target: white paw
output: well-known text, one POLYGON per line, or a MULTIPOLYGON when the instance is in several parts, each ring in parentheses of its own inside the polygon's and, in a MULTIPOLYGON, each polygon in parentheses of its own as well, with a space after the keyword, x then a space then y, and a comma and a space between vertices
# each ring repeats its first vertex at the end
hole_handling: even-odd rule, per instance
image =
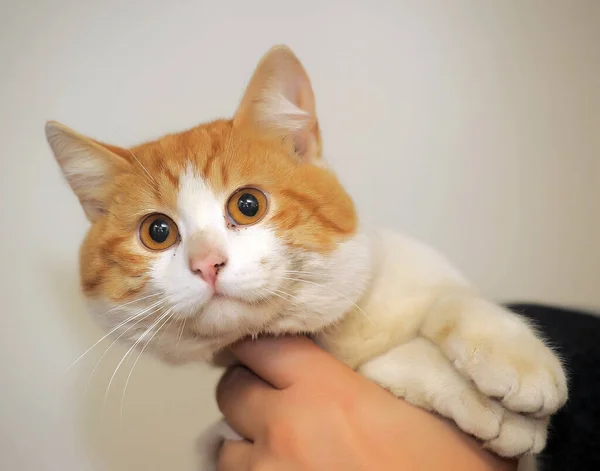
MULTIPOLYGON (((481 385, 477 386, 464 375, 459 373, 436 345, 423 338, 417 338, 407 343, 396 347, 386 353, 362 365, 357 371, 399 397, 403 398, 415 406, 435 412, 454 421, 459 428, 484 442, 491 451, 505 457, 517 457, 530 453, 539 453, 545 445, 548 425, 548 418, 541 419, 507 410, 505 404, 485 395, 481 385)), ((479 381, 497 378, 492 370, 488 376, 478 377, 479 381)), ((491 390, 496 387, 495 382, 485 383, 491 390)), ((507 352, 499 358, 511 358, 507 352)), ((499 375, 501 385, 506 375, 499 375)), ((557 387, 548 389, 556 392, 557 387)))
POLYGON ((434 408, 439 413, 453 420, 464 432, 468 433, 482 441, 492 440, 501 433, 502 422, 505 411, 501 405, 494 401, 483 396, 473 389, 469 388, 464 390, 461 396, 452 398, 443 405, 438 403, 434 408))
POLYGON ((225 440, 243 440, 224 420, 220 420, 209 427, 201 436, 198 440, 197 445, 200 456, 200 460, 199 471, 216 471, 219 458, 220 449, 225 440))
POLYGON ((491 440, 499 435, 505 409, 496 401, 481 394, 474 385, 453 368, 450 362, 435 345, 423 338, 417 338, 412 341, 394 348, 385 354, 370 361, 359 368, 358 372, 388 390, 393 394, 420 408, 435 412, 454 421, 462 430, 483 441, 491 440))
POLYGON ((482 441, 492 440, 500 435, 505 408, 497 402, 483 395, 472 386, 465 382, 461 384, 458 379, 460 377, 458 373, 454 373, 458 380, 451 383, 447 381, 445 391, 436 391, 432 389, 422 387, 413 382, 405 388, 390 390, 393 394, 404 399, 413 405, 439 414, 454 421, 460 429, 482 441))
POLYGON ((541 419, 551 415, 564 405, 567 399, 567 380, 561 363, 553 351, 549 348, 526 327, 519 325, 519 329, 486 335, 478 333, 472 336, 464 335, 453 340, 454 364, 457 369, 473 380, 479 390, 487 396, 498 398, 507 409, 516 412, 531 414, 541 419))
POLYGON ((486 442, 484 446, 500 456, 510 458, 530 454, 536 454, 540 452, 544 449, 546 443, 549 418, 539 419, 507 411, 505 412, 498 436, 486 442))

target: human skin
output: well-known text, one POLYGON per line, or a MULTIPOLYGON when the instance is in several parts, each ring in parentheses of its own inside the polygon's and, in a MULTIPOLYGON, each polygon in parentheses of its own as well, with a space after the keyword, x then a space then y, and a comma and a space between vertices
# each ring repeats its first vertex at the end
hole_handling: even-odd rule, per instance
POLYGON ((228 422, 246 441, 226 441, 221 450, 218 471, 341 471, 378 470, 513 471, 518 468, 515 462, 503 460, 481 448, 480 444, 449 422, 401 400, 364 378, 304 337, 262 338, 255 341, 245 340, 232 347, 232 352, 243 366, 234 366, 225 373, 217 388, 217 403, 228 422))

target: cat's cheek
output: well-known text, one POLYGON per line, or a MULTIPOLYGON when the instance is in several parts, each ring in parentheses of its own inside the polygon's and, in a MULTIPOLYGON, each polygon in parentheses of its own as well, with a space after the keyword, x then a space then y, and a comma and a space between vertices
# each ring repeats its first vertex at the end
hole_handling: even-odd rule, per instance
POLYGON ((267 262, 263 265, 259 264, 247 266, 243 272, 225 271, 217 284, 218 292, 223 295, 243 302, 252 304, 257 303, 273 298, 277 298, 279 293, 283 287, 289 264, 286 260, 278 260, 274 263, 267 262))
POLYGON ((290 261, 285 245, 277 236, 274 230, 266 225, 257 225, 230 233, 228 241, 229 249, 229 263, 221 273, 218 286, 224 294, 249 302, 256 302, 273 296, 273 292, 278 290, 285 279, 285 275, 289 269, 290 261))

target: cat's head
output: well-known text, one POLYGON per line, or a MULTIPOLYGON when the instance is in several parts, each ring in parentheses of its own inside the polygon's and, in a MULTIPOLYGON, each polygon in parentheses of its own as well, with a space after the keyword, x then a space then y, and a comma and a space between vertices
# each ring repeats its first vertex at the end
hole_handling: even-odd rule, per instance
POLYGON ((321 144, 311 84, 300 62, 290 50, 282 46, 271 49, 259 64, 232 120, 219 120, 130 148, 116 147, 85 137, 53 121, 46 125, 47 138, 69 184, 80 201, 91 224, 80 252, 81 285, 97 319, 124 342, 135 343, 174 361, 208 357, 218 349, 244 336, 262 333, 315 332, 337 321, 361 297, 369 272, 369 248, 359 229, 353 201, 321 159, 321 144))

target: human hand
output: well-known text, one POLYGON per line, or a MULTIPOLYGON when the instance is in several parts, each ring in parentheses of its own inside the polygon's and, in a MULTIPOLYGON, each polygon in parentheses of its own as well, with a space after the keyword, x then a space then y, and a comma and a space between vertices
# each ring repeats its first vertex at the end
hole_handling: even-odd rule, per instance
POLYGON ((244 366, 232 367, 222 378, 217 389, 218 405, 231 427, 247 440, 243 441, 226 441, 221 450, 218 471, 275 470, 322 471, 351 470, 448 470, 475 471, 516 470, 516 463, 502 460, 482 449, 478 443, 458 430, 454 425, 398 399, 346 366, 305 338, 263 338, 257 341, 244 341, 232 347, 232 352, 244 366))

